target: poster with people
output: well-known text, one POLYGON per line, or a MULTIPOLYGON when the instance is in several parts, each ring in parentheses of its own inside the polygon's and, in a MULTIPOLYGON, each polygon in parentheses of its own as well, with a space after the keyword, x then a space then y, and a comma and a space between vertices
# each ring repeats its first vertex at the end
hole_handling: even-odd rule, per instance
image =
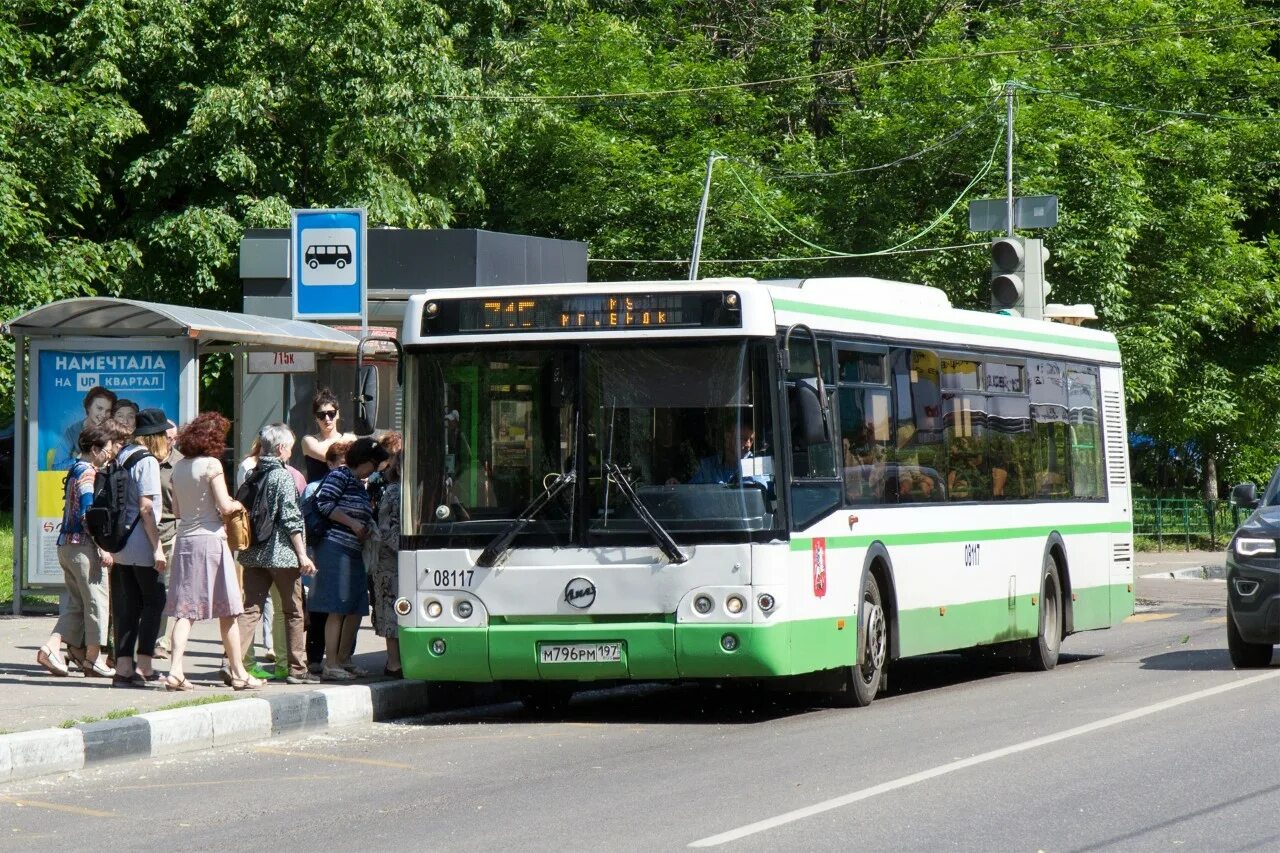
POLYGON ((30 460, 35 468, 32 508, 34 518, 29 539, 31 552, 26 566, 30 584, 60 584, 63 579, 56 544, 62 521, 65 475, 76 457, 79 432, 87 425, 99 423, 110 417, 129 426, 137 412, 148 407, 161 408, 177 422, 184 354, 181 348, 157 344, 137 349, 83 350, 39 349, 34 352, 31 386, 35 393, 30 460))

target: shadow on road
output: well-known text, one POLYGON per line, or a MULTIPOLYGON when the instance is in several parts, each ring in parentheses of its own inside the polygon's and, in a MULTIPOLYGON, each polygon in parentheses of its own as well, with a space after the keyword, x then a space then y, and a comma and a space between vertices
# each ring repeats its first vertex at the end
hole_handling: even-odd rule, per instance
MULTIPOLYGON (((470 724, 532 720, 546 722, 684 725, 755 724, 831 709, 832 703, 819 693, 787 689, 781 681, 772 683, 724 681, 720 682, 627 684, 619 686, 584 686, 565 710, 539 715, 527 712, 515 694, 496 693, 477 699, 475 691, 459 685, 440 685, 439 706, 450 709, 402 722, 415 725, 470 724)), ((1005 657, 975 653, 933 655, 893 661, 889 675, 889 686, 882 698, 906 696, 980 681, 1018 671, 1016 664, 1005 657)), ((1059 666, 1091 660, 1099 655, 1062 654, 1059 666)))
POLYGON ((1162 653, 1140 659, 1141 669, 1148 670, 1175 671, 1228 671, 1233 670, 1228 651, 1223 649, 1189 649, 1162 653))

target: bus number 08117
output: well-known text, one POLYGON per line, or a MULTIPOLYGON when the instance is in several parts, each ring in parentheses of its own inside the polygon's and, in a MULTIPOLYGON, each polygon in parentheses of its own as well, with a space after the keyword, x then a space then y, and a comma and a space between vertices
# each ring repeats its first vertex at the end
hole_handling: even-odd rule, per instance
POLYGON ((438 570, 432 570, 432 586, 439 588, 468 588, 472 585, 474 570, 438 570))

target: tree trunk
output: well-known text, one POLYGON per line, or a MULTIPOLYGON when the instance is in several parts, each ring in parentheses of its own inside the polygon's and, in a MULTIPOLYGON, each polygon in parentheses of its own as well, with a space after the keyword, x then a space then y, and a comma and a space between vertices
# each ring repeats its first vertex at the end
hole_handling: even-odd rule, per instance
POLYGON ((1202 497, 1206 500, 1215 500, 1218 496, 1218 491, 1216 465, 1216 455, 1211 452, 1206 452, 1203 457, 1202 478, 1202 497))

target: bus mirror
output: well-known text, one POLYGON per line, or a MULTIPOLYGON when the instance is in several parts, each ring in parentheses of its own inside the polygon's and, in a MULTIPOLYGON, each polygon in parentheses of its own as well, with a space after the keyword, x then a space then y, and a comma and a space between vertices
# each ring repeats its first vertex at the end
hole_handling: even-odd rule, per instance
POLYGON ((796 383, 794 401, 796 410, 794 414, 802 428, 802 433, 806 445, 811 447, 828 443, 830 439, 828 422, 816 380, 801 380, 796 383))
POLYGON ((1257 496, 1255 483, 1243 483, 1235 486, 1232 491, 1231 501, 1242 508, 1252 509, 1256 508, 1259 502, 1257 496))
POLYGON ((376 365, 367 365, 360 368, 356 380, 354 431, 357 436, 370 436, 374 434, 378 420, 378 373, 376 365))

